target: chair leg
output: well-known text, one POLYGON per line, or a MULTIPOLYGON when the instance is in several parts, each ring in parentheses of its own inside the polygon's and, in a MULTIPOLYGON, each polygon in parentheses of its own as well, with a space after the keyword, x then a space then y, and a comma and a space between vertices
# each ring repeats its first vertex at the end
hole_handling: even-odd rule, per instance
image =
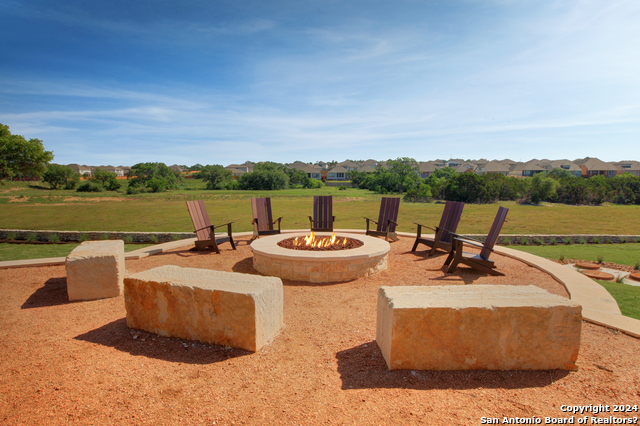
POLYGON ((230 223, 228 226, 228 234, 230 243, 234 251, 235 249, 236 251, 236 247, 232 236, 232 227, 230 223))

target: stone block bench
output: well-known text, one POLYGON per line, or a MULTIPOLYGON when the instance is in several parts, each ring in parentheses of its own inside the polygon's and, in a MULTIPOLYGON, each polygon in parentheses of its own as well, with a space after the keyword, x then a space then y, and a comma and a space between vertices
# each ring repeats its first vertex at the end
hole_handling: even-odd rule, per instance
POLYGON ((190 268, 167 265, 127 276, 124 281, 124 294, 127 325, 132 328, 145 330, 156 334, 229 346, 256 352, 271 341, 277 335, 283 324, 283 287, 281 278, 190 268))
POLYGON ((575 369, 580 344, 581 322, 581 305, 563 297, 551 294, 535 286, 485 285, 464 285, 460 286, 426 286, 380 287, 378 294, 376 339, 389 369, 454 370, 520 370, 575 369))
POLYGON ((91 241, 83 242, 71 252, 65 261, 68 297, 70 301, 83 300, 91 300, 118 296, 122 293, 125 270, 124 242, 120 240, 113 240, 109 241, 91 241))

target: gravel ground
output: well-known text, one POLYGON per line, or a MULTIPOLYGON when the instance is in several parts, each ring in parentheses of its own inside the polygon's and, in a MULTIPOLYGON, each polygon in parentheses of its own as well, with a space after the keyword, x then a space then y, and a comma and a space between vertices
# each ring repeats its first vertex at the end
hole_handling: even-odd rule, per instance
MULTIPOLYGON (((191 424, 215 425, 240 424, 310 425, 323 424, 393 424, 468 425, 481 424, 481 417, 539 417, 568 418, 573 415, 562 411, 562 405, 608 405, 612 411, 596 417, 640 417, 638 412, 613 412, 615 404, 640 404, 640 340, 599 326, 583 322, 578 371, 388 371, 374 339, 377 290, 381 285, 468 285, 489 283, 517 285, 533 284, 567 298, 566 290, 548 275, 513 259, 497 256, 494 261, 507 277, 490 277, 461 266, 453 275, 442 271, 443 254, 427 259, 423 252, 409 253, 413 240, 403 238, 393 244, 388 271, 351 282, 327 285, 284 280, 285 328, 273 343, 256 353, 161 336, 126 328, 123 297, 86 302, 68 303, 64 266, 0 270, 0 396, 0 419, 4 425, 76 424, 160 425, 191 424)), ((167 264, 248 273, 254 273, 248 241, 239 241, 237 252, 222 244, 222 255, 181 250, 127 262, 127 272, 136 272, 167 264)))

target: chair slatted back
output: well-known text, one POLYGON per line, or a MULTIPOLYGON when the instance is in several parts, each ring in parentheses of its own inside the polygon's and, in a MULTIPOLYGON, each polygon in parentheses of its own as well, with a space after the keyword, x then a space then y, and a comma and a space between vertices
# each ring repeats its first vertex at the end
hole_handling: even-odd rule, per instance
MULTIPOLYGON (((446 202, 451 204, 447 215, 445 219, 443 212, 443 217, 445 220, 445 224, 443 228, 451 232, 444 231, 441 236, 440 240, 444 242, 451 243, 452 241, 452 236, 450 232, 456 233, 458 225, 460 221, 461 216, 464 206, 464 202, 446 202)), ((446 211, 446 205, 445 207, 445 213, 446 211)))
POLYGON ((211 239, 211 230, 210 228, 211 224, 203 201, 199 200, 197 201, 186 201, 187 205, 196 234, 199 241, 207 240, 211 239))
POLYGON ((332 199, 332 196, 314 196, 314 202, 313 229, 333 229, 332 199))
POLYGON ((508 208, 500 207, 485 241, 484 247, 479 255, 484 259, 488 259, 492 249, 497 241, 508 212, 508 208))
MULTIPOLYGON (((393 220, 391 221, 397 222, 397 218, 399 209, 400 202, 400 198, 394 197, 383 197, 381 200, 381 204, 377 227, 377 232, 387 232, 387 228, 388 220, 393 220)), ((395 232, 396 224, 391 222, 388 231, 391 232, 395 232)))
POLYGON ((252 204, 253 218, 257 219, 257 223, 254 222, 254 230, 258 232, 261 231, 273 231, 273 223, 271 206, 270 197, 264 198, 252 198, 251 200, 252 204))

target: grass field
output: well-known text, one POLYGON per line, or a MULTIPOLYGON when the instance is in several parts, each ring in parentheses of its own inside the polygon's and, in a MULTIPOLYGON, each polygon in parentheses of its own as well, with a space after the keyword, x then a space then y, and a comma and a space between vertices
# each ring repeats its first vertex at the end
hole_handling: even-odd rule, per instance
POLYGON ((595 280, 609 292, 616 301, 623 315, 640 320, 640 287, 607 281, 595 280))
POLYGON ((598 257, 601 256, 603 261, 632 266, 640 265, 640 244, 635 243, 629 244, 587 244, 532 246, 507 246, 513 249, 524 251, 542 257, 552 259, 558 259, 562 257, 569 259, 576 259, 583 260, 598 261, 598 257))
MULTIPOLYGON (((234 232, 252 230, 250 198, 256 196, 271 196, 274 216, 284 216, 282 226, 287 229, 306 228, 309 223, 307 218, 312 212, 312 196, 317 195, 333 195, 337 228, 364 228, 364 216, 377 219, 381 195, 366 190, 350 189, 340 192, 336 186, 313 190, 253 191, 207 191, 200 180, 188 180, 180 189, 164 193, 129 195, 119 192, 107 192, 86 194, 65 190, 53 191, 38 183, 8 182, 0 188, 0 227, 16 229, 95 231, 150 231, 169 232, 192 231, 192 226, 185 204, 186 200, 204 199, 213 224, 235 221, 234 232)), ((512 202, 498 203, 510 209, 502 234, 562 234, 573 233, 596 234, 640 234, 640 206, 621 206, 617 205, 591 206, 546 205, 538 206, 518 205, 512 202)), ((399 231, 415 232, 414 221, 431 226, 438 225, 444 204, 439 203, 409 203, 401 202, 399 217, 399 231)), ((499 204, 481 205, 467 204, 464 210, 458 231, 464 233, 488 233, 499 204)))
MULTIPOLYGON (((8 261, 28 259, 34 259, 54 257, 66 257, 80 243, 60 244, 20 244, 0 243, 0 261, 8 261)), ((125 252, 133 251, 139 249, 150 246, 152 244, 125 244, 125 252)))

